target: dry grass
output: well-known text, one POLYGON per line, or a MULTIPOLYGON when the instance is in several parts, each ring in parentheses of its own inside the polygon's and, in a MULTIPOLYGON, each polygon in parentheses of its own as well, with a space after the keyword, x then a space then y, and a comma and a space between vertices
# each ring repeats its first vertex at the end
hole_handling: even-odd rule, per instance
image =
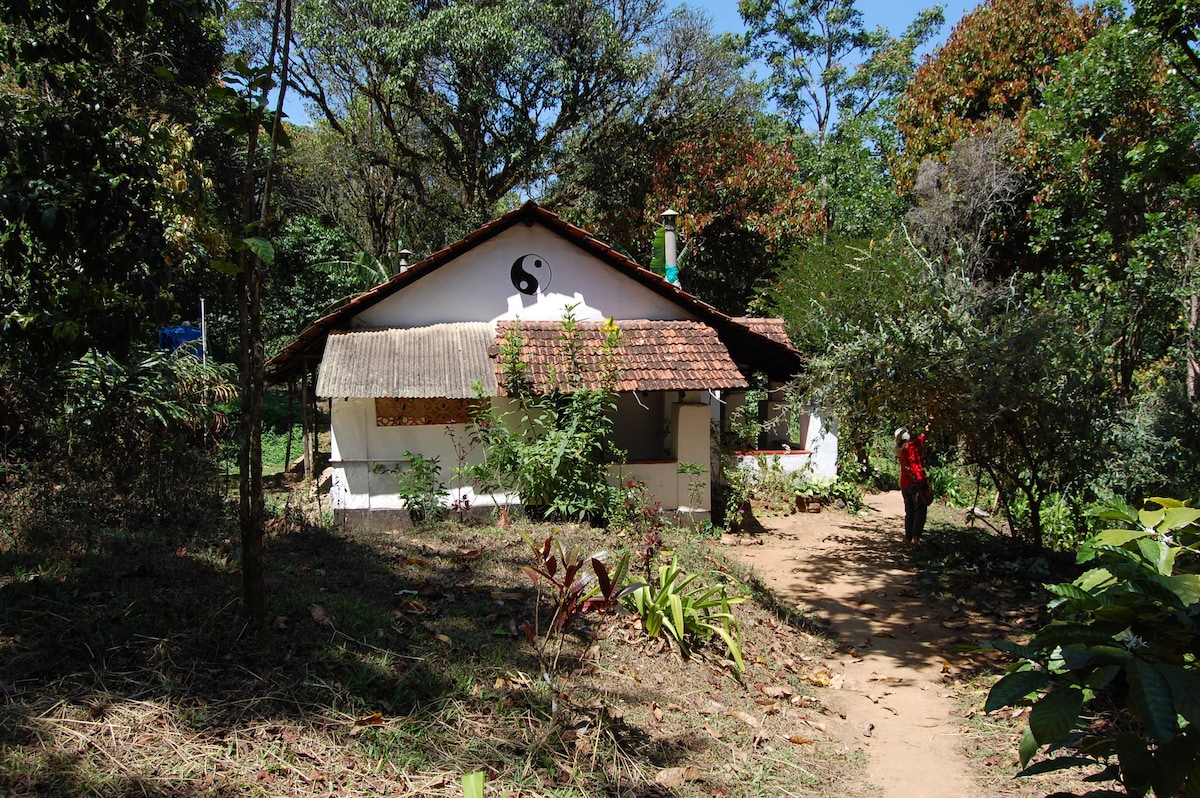
MULTIPOLYGON (((271 631, 268 654, 246 637, 240 610, 240 576, 231 529, 185 543, 136 539, 111 542, 105 555, 51 560, 0 552, 0 794, 7 796, 460 796, 462 775, 483 770, 489 797, 840 796, 859 793, 860 754, 828 733, 823 695, 835 641, 722 556, 722 549, 673 529, 665 541, 685 564, 756 598, 735 608, 741 622, 747 670, 739 679, 719 646, 703 648, 687 663, 628 617, 600 616, 564 639, 553 688, 542 676, 536 652, 518 629, 526 619, 545 625, 549 605, 522 569, 531 558, 515 530, 450 524, 400 532, 366 533, 334 530, 290 512, 272 523, 267 549, 271 631)), ((1003 636, 1019 639, 1038 624, 1045 574, 998 541, 939 523, 916 560, 923 594, 1003 636)), ((1002 660, 973 655, 955 677, 982 796, 1012 798, 1087 787, 1073 774, 1013 780, 1021 717, 983 715, 979 708, 1002 660)), ((589 550, 633 548, 639 542, 572 525, 559 533, 589 550)), ((526 527, 534 535, 548 534, 550 527, 526 527)))
MULTIPOLYGON (((127 541, 105 555, 47 565, 8 553, 0 562, 0 792, 8 796, 461 795, 461 775, 484 770, 490 796, 841 796, 853 782, 857 756, 823 732, 823 706, 812 675, 823 668, 830 642, 802 619, 758 601, 738 605, 748 668, 739 679, 718 648, 703 649, 687 663, 661 641, 649 641, 632 618, 598 617, 586 632, 567 636, 552 690, 518 625, 548 611, 522 568, 527 549, 513 530, 452 525, 407 532, 349 533, 310 524, 292 514, 273 525, 267 552, 272 628, 269 654, 246 638, 240 614, 236 550, 220 539, 169 545, 127 541)), ((729 573, 718 551, 678 533, 670 541, 690 568, 729 573)), ((571 526, 561 534, 596 549, 623 545, 601 531, 571 526)))

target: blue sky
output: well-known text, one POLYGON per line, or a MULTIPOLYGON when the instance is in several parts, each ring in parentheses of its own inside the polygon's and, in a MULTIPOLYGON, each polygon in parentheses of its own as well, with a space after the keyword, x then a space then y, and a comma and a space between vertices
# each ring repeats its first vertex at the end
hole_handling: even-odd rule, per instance
MULTIPOLYGON (((919 11, 937 4, 918 0, 858 0, 856 5, 863 14, 868 27, 881 25, 893 34, 899 34, 916 16, 919 11)), ((737 0, 689 0, 687 4, 707 10, 714 20, 717 32, 744 32, 745 28, 737 9, 737 0)), ((965 13, 975 8, 981 0, 946 0, 944 4, 946 23, 935 45, 944 41, 953 27, 965 13)))

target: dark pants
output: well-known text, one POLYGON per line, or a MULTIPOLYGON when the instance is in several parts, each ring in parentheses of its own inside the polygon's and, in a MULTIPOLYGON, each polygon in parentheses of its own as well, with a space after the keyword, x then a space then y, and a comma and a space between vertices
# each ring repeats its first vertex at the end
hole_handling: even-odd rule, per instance
POLYGON ((919 541, 925 526, 928 508, 920 498, 919 494, 920 488, 918 484, 912 484, 902 489, 905 511, 905 541, 910 543, 919 541))

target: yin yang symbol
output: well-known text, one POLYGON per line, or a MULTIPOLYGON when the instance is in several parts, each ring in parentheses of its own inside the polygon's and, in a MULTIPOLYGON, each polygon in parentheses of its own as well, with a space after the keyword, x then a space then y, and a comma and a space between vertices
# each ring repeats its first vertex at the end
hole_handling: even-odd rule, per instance
POLYGON ((542 256, 531 253, 519 257, 513 262, 510 272, 510 278, 513 286, 520 292, 527 295, 533 295, 549 286, 551 271, 548 263, 542 256))

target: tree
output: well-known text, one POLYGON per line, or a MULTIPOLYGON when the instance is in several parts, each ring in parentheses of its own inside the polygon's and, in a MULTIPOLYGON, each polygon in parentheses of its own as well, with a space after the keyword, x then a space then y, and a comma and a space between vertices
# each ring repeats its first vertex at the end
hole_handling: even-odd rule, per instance
POLYGON ((803 179, 795 159, 784 147, 757 139, 749 129, 710 140, 684 143, 670 152, 654 171, 653 190, 643 212, 648 216, 669 204, 680 213, 678 225, 685 249, 680 258, 681 283, 691 292, 730 315, 744 315, 760 288, 774 279, 781 255, 802 238, 813 235, 820 227, 820 211, 803 179))
POLYGON ((939 433, 959 442, 963 463, 980 469, 996 487, 1014 537, 1039 547, 1043 542, 1042 508, 1053 493, 1081 491, 1104 450, 1096 421, 1109 415, 1100 348, 1079 331, 1087 323, 1023 295, 1013 283, 991 286, 930 263, 895 310, 861 326, 814 365, 812 379, 823 383, 836 414, 889 429, 932 412, 938 417, 939 433))
POLYGON ((745 60, 739 44, 731 35, 713 36, 711 17, 682 7, 666 17, 660 35, 647 45, 644 57, 647 65, 620 112, 596 121, 584 133, 570 137, 548 188, 546 202, 574 221, 635 258, 648 258, 651 233, 666 205, 654 207, 649 198, 672 151, 747 129, 745 119, 759 120, 761 98, 740 72, 745 60))
POLYGON ((212 24, 214 8, 207 0, 128 2, 54 1, 40 4, 18 0, 0 5, 0 385, 0 427, 4 432, 3 469, 20 472, 17 490, 5 498, 34 513, 33 527, 65 536, 48 543, 70 545, 73 530, 103 543, 93 530, 145 528, 166 518, 203 517, 193 491, 163 491, 175 474, 214 454, 210 443, 193 434, 206 413, 185 397, 213 373, 197 375, 187 362, 170 362, 146 353, 156 345, 156 327, 178 319, 179 301, 209 254, 223 245, 205 204, 208 177, 198 156, 203 91, 212 83, 220 63, 221 41, 212 24))
POLYGON ((37 4, 17 1, 0 10, 3 47, 0 68, 0 249, 4 264, 2 329, 11 367, 25 361, 44 371, 91 348, 124 354, 174 313, 171 290, 195 268, 209 232, 201 222, 204 175, 192 153, 196 119, 196 94, 213 79, 220 54, 219 42, 204 25, 212 7, 204 0, 137 3, 70 2, 37 4))
POLYGON ((1057 300, 1084 308, 1107 347, 1107 364, 1115 393, 1127 399, 1134 393, 1137 372, 1169 354, 1180 342, 1177 331, 1186 328, 1182 305, 1192 294, 1189 278, 1177 266, 1186 261, 1183 250, 1198 197, 1194 177, 1200 169, 1200 157, 1193 146, 1200 132, 1196 117, 1198 96, 1162 61, 1160 45, 1153 36, 1115 18, 1080 51, 1061 59, 1057 76, 1043 91, 1043 107, 1028 114, 1026 125, 1036 189, 1028 212, 1032 229, 1031 249, 1054 271, 1063 288, 1057 300))
POLYGON ((878 326, 880 318, 893 315, 912 304, 911 291, 921 282, 924 266, 897 233, 874 241, 832 238, 828 241, 811 241, 787 254, 777 278, 768 286, 765 297, 766 312, 784 319, 793 344, 812 359, 799 385, 809 402, 828 407, 838 419, 839 444, 850 455, 841 457, 840 473, 865 481, 871 477, 870 449, 884 420, 879 416, 878 398, 871 384, 841 378, 831 383, 828 377, 839 357, 861 336, 868 335, 878 326))
POLYGON ((807 141, 796 147, 822 205, 827 232, 858 237, 890 225, 900 210, 893 200, 888 167, 898 140, 890 121, 892 103, 913 78, 916 51, 935 34, 943 22, 941 6, 920 12, 900 37, 893 37, 885 29, 868 30, 853 0, 741 0, 738 7, 748 27, 748 49, 751 55, 767 62, 771 70, 767 90, 799 140, 801 132, 807 141))
POLYGON ((1166 46, 1164 54, 1181 77, 1189 83, 1193 91, 1200 91, 1200 49, 1196 46, 1200 36, 1200 9, 1184 0, 1139 0, 1131 4, 1134 11, 1132 21, 1134 25, 1154 31, 1166 46))
POLYGON ((1077 9, 1071 0, 988 0, 961 20, 945 43, 919 66, 912 82, 900 99, 896 113, 896 125, 904 139, 904 150, 898 165, 904 179, 910 184, 918 166, 927 158, 943 158, 956 140, 994 131, 1003 119, 1019 123, 1030 110, 1040 105, 1041 93, 1062 55, 1080 49, 1099 27, 1096 11, 1077 9))
POLYGON ((262 476, 262 406, 264 391, 265 342, 263 337, 262 288, 264 265, 273 262, 275 251, 269 239, 271 204, 279 146, 285 139, 282 111, 288 85, 293 9, 292 0, 276 0, 267 14, 267 49, 252 63, 236 57, 223 86, 211 93, 225 106, 219 118, 229 132, 244 136, 244 161, 236 232, 233 239, 237 262, 217 263, 218 268, 237 279, 239 320, 241 411, 239 430, 239 523, 241 536, 244 603, 252 635, 266 647, 266 608, 263 548, 265 509, 262 476), (270 95, 277 88, 274 111, 269 110, 270 95))
POLYGON ((384 132, 413 193, 419 198, 433 163, 457 198, 455 216, 458 223, 473 226, 489 218, 497 203, 515 189, 531 187, 547 177, 566 136, 586 130, 588 125, 620 111, 639 76, 640 62, 636 55, 661 24, 656 0, 635 3, 570 0, 549 5, 532 5, 519 0, 450 2, 425 6, 400 4, 387 0, 310 0, 301 4, 298 27, 299 85, 332 129, 361 149, 363 129, 347 123, 352 111, 361 107, 384 132))
POLYGON ((928 159, 921 163, 913 190, 916 203, 904 217, 907 228, 926 253, 933 257, 960 265, 972 276, 993 277, 1012 270, 1014 261, 1025 258, 1027 239, 1020 219, 1027 193, 1028 176, 1012 155, 1019 135, 1005 123, 988 132, 955 141, 946 160, 928 159))

